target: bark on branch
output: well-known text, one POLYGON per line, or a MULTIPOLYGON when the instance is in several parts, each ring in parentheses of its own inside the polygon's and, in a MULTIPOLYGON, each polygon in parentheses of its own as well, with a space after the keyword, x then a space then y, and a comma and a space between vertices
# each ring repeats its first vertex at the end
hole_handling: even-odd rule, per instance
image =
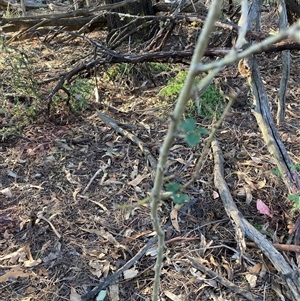
POLYGON ((243 216, 236 206, 230 193, 226 182, 224 179, 224 169, 223 165, 224 161, 221 150, 217 141, 215 140, 212 144, 213 155, 215 164, 214 169, 214 181, 216 188, 217 188, 227 214, 232 220, 235 226, 238 243, 243 246, 241 252, 245 247, 244 236, 247 237, 256 243, 256 244, 271 262, 279 273, 283 284, 287 290, 287 294, 290 294, 289 298, 294 301, 300 300, 299 280, 299 275, 291 268, 284 258, 265 237, 250 224, 243 216))

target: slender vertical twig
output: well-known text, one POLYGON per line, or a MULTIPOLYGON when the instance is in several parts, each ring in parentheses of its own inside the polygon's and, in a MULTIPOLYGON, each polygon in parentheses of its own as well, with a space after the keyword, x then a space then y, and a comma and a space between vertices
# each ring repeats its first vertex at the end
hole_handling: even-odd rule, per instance
POLYGON ((152 192, 151 213, 153 227, 158 236, 157 258, 155 266, 155 275, 153 287, 152 301, 158 301, 160 278, 162 261, 163 259, 164 237, 164 233, 160 225, 158 213, 158 206, 160 202, 160 194, 163 182, 163 175, 169 152, 174 140, 174 135, 176 131, 187 103, 190 98, 191 92, 193 87, 196 74, 194 70, 193 66, 201 61, 208 43, 209 35, 213 29, 214 23, 217 18, 222 6, 223 1, 217 0, 213 0, 205 24, 198 40, 192 60, 190 69, 188 73, 186 81, 182 89, 172 116, 168 131, 163 143, 160 153, 160 155, 152 192))

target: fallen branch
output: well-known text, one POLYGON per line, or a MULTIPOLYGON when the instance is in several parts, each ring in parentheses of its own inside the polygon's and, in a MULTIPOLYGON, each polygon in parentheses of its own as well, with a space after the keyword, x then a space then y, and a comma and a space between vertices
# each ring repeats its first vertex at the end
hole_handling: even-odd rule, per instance
MULTIPOLYGON (((299 245, 283 244, 275 243, 274 242, 273 247, 280 251, 291 252, 300 253, 300 247, 299 245)), ((258 248, 256 244, 252 242, 247 242, 246 245, 249 246, 258 248)))
POLYGON ((232 291, 242 296, 251 301, 262 301, 263 299, 239 287, 230 281, 219 275, 199 262, 193 258, 191 257, 187 257, 194 267, 199 270, 206 275, 207 275, 223 285, 232 291))
MULTIPOLYGON (((110 49, 98 42, 85 36, 69 32, 67 34, 76 37, 81 38, 87 41, 96 48, 96 51, 100 58, 85 62, 77 66, 67 73, 62 75, 59 81, 46 100, 46 105, 41 109, 39 114, 47 108, 49 109, 53 98, 59 90, 62 90, 65 83, 70 83, 72 78, 82 72, 87 71, 94 67, 108 63, 108 64, 121 63, 129 63, 133 64, 146 62, 179 63, 187 64, 185 59, 190 59, 193 54, 193 50, 183 51, 165 51, 139 54, 123 53, 119 53, 110 49)), ((287 49, 300 49, 300 44, 289 40, 284 41, 269 46, 261 47, 252 53, 255 53, 281 51, 287 49)), ((213 57, 224 57, 232 50, 224 48, 222 49, 209 49, 205 51, 204 56, 213 57)), ((65 34, 67 33, 64 31, 55 30, 54 33, 60 33, 65 34)))
MULTIPOLYGON (((286 101, 286 95, 289 77, 290 75, 291 62, 290 51, 283 51, 282 54, 282 64, 281 68, 282 70, 282 74, 280 84, 280 88, 278 94, 278 105, 276 119, 278 125, 282 122, 283 122, 285 117, 286 101)), ((280 18, 279 19, 279 26, 280 30, 285 30, 288 26, 288 20, 285 2, 284 0, 280 0, 278 3, 278 9, 280 18)))
POLYGON ((293 301, 300 301, 299 277, 298 273, 291 268, 284 258, 265 237, 250 224, 241 214, 233 200, 226 182, 224 179, 224 168, 223 166, 224 160, 218 143, 215 139, 212 143, 212 147, 215 165, 214 168, 214 181, 216 188, 217 188, 227 214, 232 220, 235 226, 239 245, 245 248, 246 246, 243 240, 245 235, 255 243, 272 263, 281 277, 282 283, 291 295, 293 301))
POLYGON ((255 57, 253 57, 246 61, 245 62, 246 69, 249 70, 249 74, 248 78, 251 88, 253 96, 253 113, 256 119, 269 152, 273 157, 282 176, 284 182, 291 194, 295 193, 300 190, 300 179, 297 173, 293 168, 291 160, 281 139, 275 126, 269 106, 267 94, 264 88, 264 85, 260 75, 255 57))
POLYGON ((138 146, 149 162, 153 171, 155 171, 157 167, 157 162, 153 155, 151 153, 149 149, 145 147, 143 142, 137 137, 128 131, 123 129, 122 128, 118 126, 117 122, 111 118, 108 117, 99 111, 96 112, 98 116, 105 124, 109 126, 117 132, 126 137, 133 142, 138 145, 138 146))

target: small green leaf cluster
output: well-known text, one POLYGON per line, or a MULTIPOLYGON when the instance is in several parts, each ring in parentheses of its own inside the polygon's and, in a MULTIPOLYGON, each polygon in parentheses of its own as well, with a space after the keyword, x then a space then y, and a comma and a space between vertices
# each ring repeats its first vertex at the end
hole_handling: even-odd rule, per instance
POLYGON ((163 72, 170 71, 171 69, 171 68, 168 64, 156 62, 151 62, 147 63, 148 67, 155 72, 163 72))
POLYGON ((281 173, 279 169, 277 168, 275 169, 274 169, 271 171, 273 175, 274 174, 276 176, 281 176, 281 173))
POLYGON ((203 135, 209 134, 208 133, 207 129, 200 127, 196 127, 196 123, 195 119, 190 118, 188 119, 187 119, 180 124, 179 129, 183 131, 185 135, 185 139, 189 146, 192 147, 196 146, 201 140, 203 135))
POLYGON ((300 169, 300 164, 299 163, 295 163, 297 164, 294 164, 290 167, 292 167, 292 170, 297 171, 299 171, 300 169))
POLYGON ((167 186, 167 191, 172 193, 172 197, 175 204, 179 204, 179 205, 184 203, 185 202, 189 200, 189 198, 187 194, 184 194, 180 192, 180 190, 181 186, 178 183, 174 182, 170 182, 167 186))
POLYGON ((296 210, 300 209, 300 196, 297 194, 292 194, 288 196, 288 199, 292 201, 293 203, 293 208, 296 210))
POLYGON ((121 79, 126 73, 126 75, 130 74, 130 66, 126 63, 118 63, 120 64, 115 64, 110 67, 106 72, 104 75, 104 79, 113 81, 121 79))
MULTIPOLYGON (((44 105, 40 92, 40 85, 37 80, 33 63, 35 52, 23 48, 19 49, 10 47, 6 42, 6 36, 0 32, 0 81, 3 85, 0 85, 0 116, 4 121, 5 127, 0 129, 0 137, 4 139, 11 134, 16 132, 20 133, 24 127, 32 123, 38 116, 37 114, 44 105)), ((68 86, 63 87, 70 92, 70 107, 75 114, 83 111, 89 107, 89 102, 93 94, 93 84, 84 79, 78 79, 68 86)), ((58 113, 61 106, 66 100, 58 93, 54 98, 51 104, 51 113, 58 113)))
POLYGON ((29 53, 23 49, 19 50, 15 50, 7 47, 5 39, 2 36, 1 45, 1 51, 3 66, 5 66, 4 72, 0 74, 0 80, 7 85, 8 92, 18 94, 25 95, 32 98, 39 99, 40 97, 38 84, 35 78, 29 53))
POLYGON ((113 65, 105 72, 103 76, 104 80, 108 81, 112 81, 123 80, 125 77, 131 79, 131 81, 135 81, 135 79, 140 79, 144 80, 146 78, 152 78, 154 74, 171 70, 171 68, 168 64, 158 63, 150 63, 147 62, 134 65, 126 63, 118 63, 113 65))
POLYGON ((93 95, 93 87, 94 87, 93 83, 83 79, 78 79, 74 82, 73 82, 71 88, 70 86, 70 91, 72 99, 72 106, 73 112, 77 114, 89 108, 92 95, 93 95))

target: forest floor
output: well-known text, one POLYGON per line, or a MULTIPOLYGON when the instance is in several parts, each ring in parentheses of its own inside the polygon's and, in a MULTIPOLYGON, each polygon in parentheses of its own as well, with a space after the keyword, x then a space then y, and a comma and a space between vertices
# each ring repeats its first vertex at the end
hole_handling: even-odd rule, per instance
MULTIPOLYGON (((136 135, 157 159, 176 100, 162 99, 158 94, 168 80, 181 70, 187 70, 188 65, 175 65, 172 70, 147 77, 146 73, 134 71, 139 80, 133 81, 131 76, 125 75, 113 80, 101 78, 105 72, 99 70, 98 83, 100 102, 92 97, 90 108, 75 116, 63 103, 50 117, 45 114, 23 129, 22 136, 12 136, 0 144, 0 219, 0 300, 47 301, 76 300, 121 268, 145 247, 148 241, 154 237, 148 203, 138 206, 138 202, 149 195, 153 185, 153 169, 136 144, 117 133, 98 118, 96 109, 120 122, 119 126, 136 135)), ((262 300, 281 300, 275 289, 281 281, 277 271, 259 249, 249 243, 241 261, 234 226, 226 213, 214 186, 213 172, 214 162, 210 153, 197 179, 187 191, 192 204, 187 211, 179 214, 175 226, 169 221, 173 207, 171 199, 162 202, 159 211, 161 222, 164 227, 166 241, 160 288, 161 300, 185 301, 190 300, 248 300, 212 278, 196 270, 187 257, 192 257, 219 275, 231 281, 240 288, 251 292, 262 300)), ((240 87, 242 92, 237 103, 230 111, 216 137, 220 143, 225 161, 225 177, 237 207, 251 224, 261 231, 273 243, 286 243, 291 233, 296 217, 281 178, 274 173, 276 166, 266 147, 251 110, 251 95, 244 79, 236 75, 237 69, 235 65, 227 68, 217 76, 220 81, 240 87), (270 208, 271 216, 260 214, 255 205, 259 198, 270 208)), ((91 52, 90 44, 76 39, 71 41, 55 41, 46 47, 35 40, 12 44, 14 48, 22 47, 35 54, 34 67, 42 80, 58 76, 69 68, 71 61, 91 52)), ((155 257, 155 242, 146 253, 107 287, 107 300, 151 300, 155 257)), ((293 162, 300 163, 300 109, 298 100, 300 96, 300 52, 292 52, 291 76, 287 96, 286 120, 277 128, 293 162)), ((203 142, 191 149, 181 137, 176 137, 168 159, 166 177, 181 184, 189 180, 203 148, 203 142)), ((274 116, 276 115, 276 101, 281 75, 281 57, 279 53, 259 56, 260 68, 274 116)), ((210 129, 213 121, 197 117, 197 124, 210 129)), ((287 261, 293 265, 297 258, 292 252, 282 252, 287 261)), ((88 36, 101 40, 105 35, 101 32, 94 32, 88 36)), ((42 88, 49 93, 54 86, 49 85, 42 88)))

